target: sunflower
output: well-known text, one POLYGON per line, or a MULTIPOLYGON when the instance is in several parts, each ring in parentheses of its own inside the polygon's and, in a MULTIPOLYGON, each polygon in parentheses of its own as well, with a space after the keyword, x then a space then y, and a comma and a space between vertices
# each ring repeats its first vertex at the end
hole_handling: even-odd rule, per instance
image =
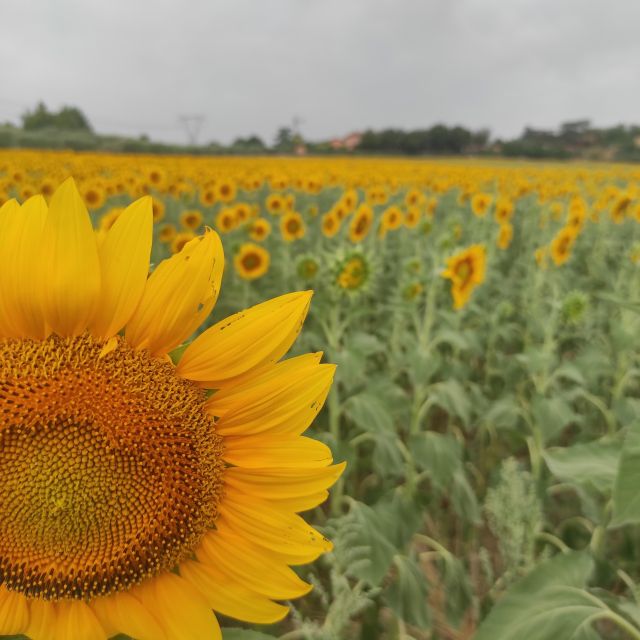
POLYGON ((282 213, 285 208, 285 202, 281 194, 270 194, 266 200, 266 205, 267 211, 273 215, 277 215, 282 213))
POLYGON ((280 229, 283 239, 287 242, 291 242, 305 236, 305 228, 303 220, 300 214, 296 212, 290 212, 292 213, 287 213, 281 217, 280 224, 280 229))
POLYGON ((161 168, 156 166, 152 166, 147 168, 146 175, 146 179, 150 185, 151 185, 157 190, 161 190, 164 188, 167 178, 165 171, 161 168))
POLYGON ((423 193, 418 189, 414 188, 407 191, 405 195, 404 202, 406 207, 411 207, 420 205, 424 203, 426 199, 423 193))
POLYGON ((484 193, 480 192, 473 195, 471 199, 471 207, 473 214, 479 217, 484 217, 487 213, 492 203, 493 199, 489 194, 484 193))
POLYGON ((370 270, 369 262, 364 254, 358 252, 349 254, 342 260, 337 263, 336 270, 335 284, 346 293, 354 293, 362 290, 369 280, 370 270))
POLYGON ((622 224, 631 208, 632 198, 629 194, 623 193, 614 201, 610 213, 610 215, 615 224, 622 224))
POLYGON ((586 202, 581 198, 577 197, 572 199, 569 205, 567 221, 566 226, 575 229, 576 233, 582 229, 587 217, 587 207, 586 202))
POLYGON ((171 242, 171 251, 175 254, 181 252, 188 242, 189 242, 195 238, 195 234, 190 231, 183 231, 185 232, 180 232, 175 235, 171 242))
POLYGON ((379 231, 378 233, 379 237, 385 237, 387 232, 389 231, 398 229, 402 224, 403 220, 403 212, 396 206, 390 206, 383 212, 380 223, 379 231))
POLYGON ((261 246, 251 243, 243 243, 240 247, 234 258, 234 265, 237 272, 240 277, 245 280, 253 280, 261 277, 267 273, 270 263, 270 255, 268 251, 261 246))
POLYGON ((235 198, 237 189, 235 184, 233 181, 226 179, 220 181, 215 184, 215 192, 216 196, 219 201, 227 203, 231 202, 235 198))
POLYGON ((112 227, 115 222, 124 211, 124 207, 114 207, 100 217, 100 230, 107 231, 112 227))
POLYGON ((199 197, 200 203, 205 207, 211 207, 216 201, 216 191, 212 186, 208 186, 203 188, 200 192, 199 197))
POLYGON ((539 247, 535 250, 534 255, 535 260, 537 265, 542 269, 546 269, 547 265, 548 253, 548 248, 543 246, 544 247, 539 247))
POLYGON ((570 257, 572 248, 575 242, 577 232, 575 227, 565 227, 560 229, 552 241, 550 247, 551 257, 556 265, 556 266, 560 266, 566 262, 570 257))
POLYGON ((177 231, 175 225, 171 224, 164 224, 160 229, 158 234, 158 238, 160 242, 167 243, 172 241, 176 237, 177 231))
POLYGON ((452 294, 455 309, 461 309, 467 303, 474 288, 484 282, 486 266, 486 251, 484 246, 476 244, 471 246, 448 259, 446 268, 441 275, 452 281, 452 294))
POLYGON ((321 227, 322 232, 324 236, 328 238, 332 238, 339 232, 340 228, 340 221, 337 217, 333 212, 334 211, 330 211, 322 216, 321 227))
POLYGON ((152 208, 153 222, 156 223, 160 222, 165 216, 166 208, 164 202, 158 199, 154 198, 152 200, 152 208))
POLYGON ((83 199, 87 207, 91 209, 98 209, 104 205, 106 198, 106 194, 104 188, 98 184, 89 184, 84 186, 81 191, 83 199))
POLYGON ((504 197, 500 197, 496 203, 494 215, 497 222, 501 224, 508 222, 511 218, 513 214, 514 210, 514 205, 512 201, 508 198, 504 197))
POLYGON ((505 250, 510 246, 513 236, 513 227, 510 222, 506 222, 501 224, 500 223, 500 227, 496 242, 497 245, 500 249, 505 250))
POLYGON ((403 220, 405 227, 412 229, 416 228, 420 222, 421 216, 421 212, 419 207, 415 205, 412 205, 407 208, 403 220))
POLYGON ((224 207, 217 213, 215 220, 215 225, 219 232, 225 234, 234 230, 237 226, 237 221, 235 211, 235 209, 231 207, 224 207))
POLYGON ((300 258, 296 266, 297 275, 305 282, 310 282, 316 278, 320 269, 320 266, 316 258, 310 255, 307 255, 300 258))
POLYGON ((191 230, 196 230, 202 224, 203 220, 203 216, 201 212, 196 209, 182 211, 180 218, 180 222, 182 226, 186 229, 191 230))
POLYGON ((259 242, 265 240, 269 235, 271 231, 271 225, 268 220, 262 218, 258 218, 251 222, 249 234, 252 240, 259 242))
POLYGON ((331 383, 333 366, 319 364, 320 354, 305 355, 278 362, 292 346, 309 307, 310 291, 284 295, 223 320, 193 340, 175 366, 168 355, 204 321, 215 304, 223 271, 223 250, 218 235, 210 231, 188 243, 180 253, 160 263, 148 279, 152 224, 151 199, 146 197, 127 208, 97 246, 89 216, 71 179, 54 192, 49 209, 40 195, 21 205, 11 200, 0 209, 0 292, 2 443, 0 450, 0 575, 0 634, 57 639, 104 639, 121 633, 140 639, 221 638, 214 611, 249 622, 272 623, 287 615, 288 607, 274 602, 301 596, 311 589, 287 565, 312 561, 331 545, 296 514, 322 503, 344 466, 332 466, 329 448, 301 435, 320 409, 331 383))
POLYGON ((349 225, 349 240, 354 243, 358 243, 364 240, 368 234, 373 223, 374 214, 372 208, 366 204, 361 204, 358 208, 349 225))

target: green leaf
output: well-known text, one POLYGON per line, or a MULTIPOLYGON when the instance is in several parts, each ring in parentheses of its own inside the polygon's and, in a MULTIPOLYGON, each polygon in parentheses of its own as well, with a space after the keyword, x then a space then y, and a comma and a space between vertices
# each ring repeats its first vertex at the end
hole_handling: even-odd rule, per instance
POLYGON ((469 424, 471 411, 471 404, 467 394, 463 386, 456 380, 452 379, 432 385, 430 389, 430 398, 431 402, 445 409, 450 415, 454 415, 459 417, 465 426, 469 424))
POLYGON ((416 563, 414 559, 405 556, 397 555, 394 559, 394 564, 397 570, 397 577, 387 588, 385 592, 386 601, 399 618, 423 631, 429 629, 430 623, 427 602, 427 581, 421 569, 416 563))
POLYGON ((363 392, 348 399, 344 406, 345 413, 356 425, 365 431, 386 432, 392 432, 394 426, 392 417, 385 406, 378 397, 367 392, 363 392))
POLYGON ((543 443, 547 443, 559 434, 570 423, 576 421, 578 416, 574 413, 569 403, 562 398, 557 396, 553 398, 537 397, 532 400, 531 409, 533 416, 533 421, 541 436, 543 443))
POLYGON ((640 522, 640 463, 640 422, 635 422, 629 429, 625 438, 613 490, 613 511, 611 525, 613 527, 640 522))
POLYGON ((352 334, 348 338, 349 348, 354 350, 364 355, 372 355, 385 351, 385 345, 375 336, 371 334, 362 332, 357 332, 352 334))
POLYGON ((353 503, 350 514, 358 526, 358 532, 351 542, 353 546, 369 548, 368 562, 356 565, 350 572, 354 577, 364 580, 372 586, 378 586, 386 575, 394 557, 397 552, 396 548, 384 535, 381 531, 381 524, 378 515, 372 508, 362 503, 353 503))
POLYGON ((473 640, 585 640, 598 637, 590 627, 592 616, 608 610, 605 604, 584 590, 588 578, 593 569, 593 561, 588 554, 579 551, 560 555, 541 564, 511 589, 500 599, 480 626, 473 640))
POLYGON ((603 494, 609 493, 613 488, 621 450, 621 441, 604 438, 599 440, 583 444, 577 444, 569 447, 549 449, 543 455, 548 466, 553 475, 562 480, 587 487, 591 487, 603 494))
POLYGON ((462 468, 462 453, 460 443, 450 434, 445 435, 428 431, 411 436, 409 440, 409 448, 418 469, 428 471, 435 488, 444 489, 450 485, 456 472, 462 468))
POLYGON ((483 421, 489 428, 504 429, 516 429, 521 420, 520 408, 517 401, 514 397, 506 396, 495 401, 484 415, 483 421))

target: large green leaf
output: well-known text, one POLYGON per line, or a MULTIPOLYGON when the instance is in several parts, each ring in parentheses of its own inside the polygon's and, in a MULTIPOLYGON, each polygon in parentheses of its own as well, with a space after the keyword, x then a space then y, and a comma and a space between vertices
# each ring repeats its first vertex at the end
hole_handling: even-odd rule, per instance
POLYGON ((567 401, 557 396, 552 398, 538 397, 534 398, 531 404, 531 408, 534 424, 538 431, 544 443, 548 442, 560 434, 560 433, 567 425, 576 420, 578 416, 574 413, 571 407, 567 401))
POLYGON ((471 403, 467 393, 462 385, 455 379, 452 378, 446 381, 434 384, 430 389, 429 394, 429 398, 432 403, 438 405, 452 415, 458 416, 465 426, 469 424, 471 412, 471 403))
POLYGON ((618 526, 626 524, 640 522, 640 422, 636 422, 631 426, 626 435, 613 490, 613 512, 611 526, 618 526))
POLYGON ((359 427, 365 431, 384 432, 391 432, 393 429, 393 418, 379 398, 371 393, 364 392, 349 398, 344 407, 346 415, 359 427))
POLYGON ((605 494, 612 490, 616 475, 621 449, 621 441, 606 438, 587 443, 574 445, 569 447, 549 449, 543 455, 552 474, 562 480, 587 487, 595 488, 599 492, 605 494))
POLYGON ((415 560, 406 556, 398 555, 393 559, 397 572, 394 580, 390 583, 385 591, 385 599, 391 608, 399 618, 410 624, 415 626, 424 631, 429 627, 430 623, 427 602, 427 583, 425 575, 415 560))
POLYGON ((593 569, 593 562, 590 556, 580 551, 560 555, 541 564, 526 577, 516 584, 495 606, 481 625, 473 640, 586 640, 597 637, 590 626, 592 617, 608 610, 605 604, 584 590, 588 578, 593 569))

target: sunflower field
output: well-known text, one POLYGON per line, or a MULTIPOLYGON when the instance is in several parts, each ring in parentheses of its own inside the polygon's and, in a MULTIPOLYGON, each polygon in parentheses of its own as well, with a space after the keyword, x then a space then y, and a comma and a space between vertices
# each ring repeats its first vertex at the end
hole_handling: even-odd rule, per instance
MULTIPOLYGON (((3 330, 16 325, 0 299, 0 409, 10 422, 30 390, 11 381, 22 367, 37 378, 40 366, 79 367, 91 359, 94 384, 149 373, 148 400, 169 413, 172 403, 215 405, 216 442, 196 442, 215 508, 188 515, 188 536, 163 512, 176 547, 168 556, 155 551, 156 537, 136 558, 145 568, 117 568, 108 557, 95 582, 25 570, 42 540, 56 548, 55 559, 72 543, 61 533, 87 477, 75 474, 74 490, 59 498, 42 489, 49 519, 42 522, 15 505, 29 495, 35 463, 23 464, 22 443, 5 421, 0 444, 0 630, 6 637, 41 639, 262 640, 640 640, 640 359, 636 341, 640 328, 640 169, 634 166, 347 158, 128 156, 4 150, 0 154, 0 255, 10 244, 2 238, 12 206, 26 214, 46 202, 52 212, 87 208, 100 258, 114 245, 112 230, 133 229, 139 198, 152 210, 151 269, 140 265, 140 290, 179 256, 196 264, 207 243, 225 259, 216 263, 215 300, 199 303, 188 331, 165 327, 172 300, 139 293, 119 325, 87 317, 71 331, 61 306, 44 316, 61 339, 3 330), (242 356, 253 363, 241 368, 230 317, 247 326, 242 356), (220 628, 197 622, 196 601, 216 613, 220 628), (204 528, 221 539, 192 554, 193 541, 204 528), (165 571, 152 592, 143 582, 160 564, 165 571), (167 363, 206 392, 169 377, 167 363), (286 426, 304 411, 306 424, 295 433, 286 426), (56 535, 37 532, 51 520, 56 535), (24 496, 14 468, 24 476, 24 496)), ((101 419, 137 429, 129 412, 111 398, 101 419)), ((31 428, 38 450, 47 450, 58 426, 40 433, 37 419, 31 428)), ((58 457, 78 443, 62 429, 52 450, 58 457)), ((174 292, 190 295, 199 274, 185 271, 174 292)), ((64 404, 82 403, 75 377, 65 388, 64 404)), ((33 265, 40 259, 25 231, 20 242, 33 265)), ((184 456, 185 469, 196 458, 176 440, 170 453, 184 456)), ((91 453, 96 474, 111 474, 102 454, 91 453)), ((134 249, 121 257, 122 270, 140 262, 134 249)), ((146 488, 147 476, 136 466, 129 482, 146 488)), ((28 409, 48 416, 47 394, 28 409)), ((35 277, 17 281, 26 292, 42 287, 35 277)), ((151 431, 149 447, 163 447, 160 431, 151 431)), ((109 510, 120 498, 117 492, 103 496, 109 510)), ((135 449, 145 449, 147 436, 141 430, 135 449)), ((45 288, 59 286, 44 273, 45 288)), ((119 466, 119 483, 130 485, 119 466)), ((144 409, 151 425, 153 405, 144 409)))

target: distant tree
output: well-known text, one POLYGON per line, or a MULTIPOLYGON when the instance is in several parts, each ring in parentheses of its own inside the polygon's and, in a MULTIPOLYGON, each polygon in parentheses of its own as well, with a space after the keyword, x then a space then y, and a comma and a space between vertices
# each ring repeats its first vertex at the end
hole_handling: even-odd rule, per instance
POLYGON ((254 134, 245 138, 239 137, 235 139, 231 145, 231 149, 236 151, 258 153, 266 150, 266 146, 262 139, 254 134))
POLYGON ((288 152, 293 150, 294 146, 294 133, 290 127, 281 127, 278 131, 275 138, 274 144, 274 148, 279 151, 288 152))
POLYGON ((41 129, 49 128, 65 130, 93 132, 91 126, 85 115, 77 107, 64 106, 56 113, 49 111, 44 103, 40 102, 33 111, 27 111, 22 116, 22 126, 25 131, 33 131, 41 129))

